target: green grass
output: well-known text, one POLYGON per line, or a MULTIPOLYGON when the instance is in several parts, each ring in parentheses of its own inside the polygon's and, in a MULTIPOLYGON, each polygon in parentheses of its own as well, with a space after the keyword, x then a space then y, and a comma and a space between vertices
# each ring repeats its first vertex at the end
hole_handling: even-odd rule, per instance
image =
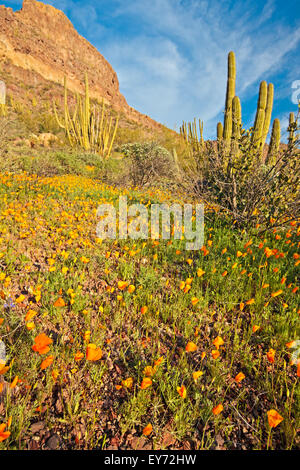
MULTIPOLYGON (((213 449, 221 441, 224 449, 292 449, 297 447, 296 431, 299 426, 299 391, 296 365, 291 365, 291 350, 285 344, 299 337, 299 300, 297 288, 299 240, 297 226, 261 236, 257 233, 243 233, 211 211, 206 213, 205 244, 208 251, 185 252, 185 241, 119 240, 102 242, 96 239, 96 209, 102 201, 117 203, 120 194, 126 194, 133 201, 172 201, 172 196, 156 189, 140 190, 121 189, 103 183, 103 164, 91 156, 54 152, 51 158, 42 155, 19 157, 15 174, 0 174, 0 291, 1 319, 0 334, 7 347, 9 369, 3 377, 9 385, 17 375, 20 383, 11 392, 4 394, 4 404, 0 411, 0 424, 11 418, 10 436, 0 444, 0 449, 29 449, 33 441, 32 424, 43 420, 44 428, 35 437, 38 447, 44 449, 48 434, 59 433, 62 448, 95 449, 107 448, 114 437, 122 449, 140 445, 132 437, 141 437, 145 426, 151 422, 154 431, 143 439, 155 449, 176 448, 186 444, 195 449, 213 449), (53 340, 49 352, 43 355, 33 351, 34 337, 43 332, 53 340), (151 386, 141 389, 145 366, 152 366, 160 356, 163 360, 154 370, 151 386), (86 359, 86 347, 89 342, 102 349, 102 358, 95 362, 86 359), (271 433, 266 412, 274 408, 284 419, 271 433), (29 310, 35 311, 34 328, 27 330, 25 316, 29 310), (214 341, 218 336, 223 339, 218 358, 213 359, 214 341), (120 280, 136 287, 133 293, 117 288, 120 280), (40 369, 41 362, 50 355, 54 356, 52 364, 44 370, 40 369), (270 348, 276 350, 274 363, 269 362, 266 355, 270 348), (193 353, 185 350, 188 341, 198 346, 193 353), (234 380, 239 371, 246 376, 240 384, 234 380), (176 388, 186 386, 186 397, 182 398, 176 388), (223 404, 223 411, 215 416, 213 407, 223 404), (53 306, 59 297, 66 303, 61 307, 53 306), (195 371, 204 372, 195 383, 193 376, 195 371), (77 351, 84 355, 80 361, 74 361, 77 351), (196 274, 200 268, 206 272, 200 277, 196 274), (131 388, 123 381, 132 378, 131 388), (147 313, 140 313, 143 306, 148 306, 147 313), (274 250, 268 258, 266 247, 274 250), (11 298, 14 307, 5 307, 11 298), (261 327, 254 333, 252 329, 255 324, 261 327)), ((122 161, 111 160, 109 169, 112 173, 122 169, 122 161)))

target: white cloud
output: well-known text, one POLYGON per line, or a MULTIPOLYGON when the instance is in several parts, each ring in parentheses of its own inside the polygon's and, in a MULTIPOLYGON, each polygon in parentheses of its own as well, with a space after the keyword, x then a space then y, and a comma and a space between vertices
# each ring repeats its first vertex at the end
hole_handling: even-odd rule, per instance
POLYGON ((260 79, 266 79, 280 67, 287 53, 298 45, 300 38, 300 28, 293 29, 287 25, 268 23, 274 11, 274 0, 268 0, 259 18, 255 12, 250 1, 238 3, 231 10, 232 2, 227 1, 177 0, 128 0, 117 2, 117 7, 114 11, 114 18, 129 17, 140 24, 139 36, 132 38, 120 37, 96 44, 99 49, 112 64, 119 76, 120 87, 130 105, 171 127, 181 124, 182 120, 190 120, 198 116, 206 122, 206 137, 214 137, 217 116, 222 119, 225 98, 227 66, 227 53, 233 49, 237 54, 237 92, 242 98, 257 95, 260 79))

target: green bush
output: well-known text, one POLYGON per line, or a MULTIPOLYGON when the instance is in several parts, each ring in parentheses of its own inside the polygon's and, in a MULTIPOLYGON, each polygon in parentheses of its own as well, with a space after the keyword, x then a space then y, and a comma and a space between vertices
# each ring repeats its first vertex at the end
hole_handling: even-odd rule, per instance
POLYGON ((144 143, 136 143, 126 144, 121 147, 121 150, 125 156, 126 162, 128 166, 128 173, 131 183, 135 186, 145 186, 159 182, 161 182, 165 179, 172 179, 175 173, 175 169, 174 160, 168 150, 154 142, 146 142, 144 143))

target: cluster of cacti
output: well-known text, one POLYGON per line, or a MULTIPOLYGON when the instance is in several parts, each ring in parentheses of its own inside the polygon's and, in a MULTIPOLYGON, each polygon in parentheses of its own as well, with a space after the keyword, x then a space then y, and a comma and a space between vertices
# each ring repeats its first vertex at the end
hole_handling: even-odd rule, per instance
POLYGON ((101 106, 91 106, 89 94, 88 78, 86 73, 85 80, 85 94, 83 99, 78 93, 76 97, 76 103, 74 111, 71 116, 68 104, 67 81, 65 76, 64 83, 64 121, 60 120, 57 113, 55 105, 54 106, 54 113, 59 126, 64 129, 71 146, 79 146, 87 150, 94 151, 104 158, 109 158, 118 127, 118 116, 113 123, 113 118, 108 116, 105 110, 104 99, 101 106))
POLYGON ((199 118, 199 134, 198 134, 196 118, 195 117, 193 122, 188 124, 184 122, 180 128, 180 133, 184 138, 187 143, 191 146, 193 151, 199 151, 204 148, 203 127, 203 120, 202 122, 199 118))

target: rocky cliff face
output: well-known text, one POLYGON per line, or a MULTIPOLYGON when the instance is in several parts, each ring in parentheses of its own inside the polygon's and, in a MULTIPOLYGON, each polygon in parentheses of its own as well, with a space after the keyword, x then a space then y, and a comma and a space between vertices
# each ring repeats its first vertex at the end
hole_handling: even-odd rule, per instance
POLYGON ((73 92, 83 92, 84 73, 88 73, 91 97, 99 100, 103 98, 117 110, 121 110, 129 119, 147 127, 159 128, 160 124, 130 107, 120 92, 118 79, 116 73, 104 57, 85 39, 79 35, 64 13, 49 5, 33 0, 24 0, 22 10, 15 12, 10 8, 0 6, 0 79, 2 69, 4 77, 6 73, 17 80, 9 80, 7 84, 8 92, 17 91, 16 81, 21 77, 22 83, 30 87, 35 87, 42 82, 52 82, 62 86, 64 75, 68 76, 68 88, 73 92))

